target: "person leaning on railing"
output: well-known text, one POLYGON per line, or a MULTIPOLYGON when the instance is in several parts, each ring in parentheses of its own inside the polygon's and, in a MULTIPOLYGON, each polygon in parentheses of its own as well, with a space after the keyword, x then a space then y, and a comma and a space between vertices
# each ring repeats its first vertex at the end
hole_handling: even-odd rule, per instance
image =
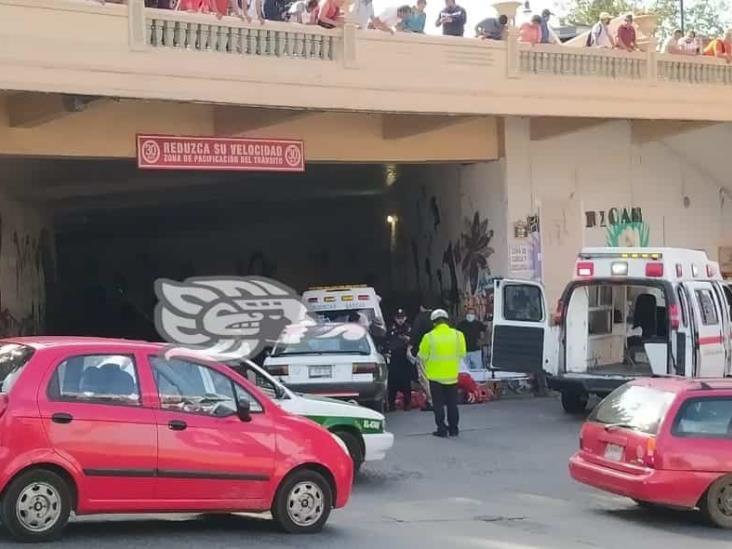
POLYGON ((631 52, 638 50, 636 31, 633 22, 633 14, 627 14, 624 18, 624 20, 622 24, 618 26, 616 33, 615 42, 616 48, 625 50, 631 52))
POLYGON ((318 25, 322 27, 330 29, 343 26, 344 24, 344 14, 342 8, 345 0, 325 0, 324 4, 321 7, 318 20, 318 25))
POLYGON ((704 55, 725 59, 727 63, 732 62, 732 29, 728 29, 724 37, 725 38, 715 38, 708 44, 704 50, 704 55))

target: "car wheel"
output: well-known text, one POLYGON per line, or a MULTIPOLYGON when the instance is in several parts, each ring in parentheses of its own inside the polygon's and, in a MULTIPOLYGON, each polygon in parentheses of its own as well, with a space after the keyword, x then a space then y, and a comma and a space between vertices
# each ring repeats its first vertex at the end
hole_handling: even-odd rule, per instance
POLYGON ((711 485, 701 502, 700 508, 705 517, 714 525, 723 528, 732 528, 732 474, 719 479, 711 485))
POLYGON ((328 518, 332 509, 332 491, 330 486, 323 476, 315 471, 304 469, 298 471, 286 478, 278 491, 271 511, 275 520, 285 532, 295 534, 304 533, 302 534, 317 533, 322 529, 328 518))
POLYGON ((72 499, 70 487, 59 475, 50 471, 38 469, 22 474, 10 483, 4 495, 0 508, 0 521, 14 538, 23 542, 38 542, 55 540, 59 538, 69 519, 72 499))
POLYGON ((561 402, 565 412, 571 414, 578 414, 582 413, 586 410, 589 397, 587 393, 580 391, 563 391, 561 394, 561 402))
POLYGON ((357 436, 350 432, 346 431, 334 431, 334 434, 342 440, 346 446, 353 462, 354 477, 359 471, 364 461, 365 456, 364 455, 363 445, 357 436))

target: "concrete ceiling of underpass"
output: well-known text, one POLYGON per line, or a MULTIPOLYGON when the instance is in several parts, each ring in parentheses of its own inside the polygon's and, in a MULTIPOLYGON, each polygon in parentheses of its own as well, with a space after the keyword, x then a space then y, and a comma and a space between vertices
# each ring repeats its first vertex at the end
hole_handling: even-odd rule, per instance
POLYGON ((378 195, 386 190, 385 167, 381 165, 309 164, 305 173, 292 174, 243 172, 185 172, 171 171, 159 172, 139 170, 133 161, 117 160, 59 160, 0 157, 0 184, 5 192, 17 199, 42 203, 59 216, 82 212, 98 212, 169 207, 185 204, 191 205, 231 203, 277 203, 378 195))

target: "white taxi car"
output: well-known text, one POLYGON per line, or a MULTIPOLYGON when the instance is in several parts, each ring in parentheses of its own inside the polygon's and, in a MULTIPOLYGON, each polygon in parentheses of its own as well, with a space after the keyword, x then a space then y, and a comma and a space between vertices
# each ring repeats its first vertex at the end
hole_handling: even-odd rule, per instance
POLYGON ((378 351, 372 338, 363 327, 357 324, 329 323, 325 324, 295 324, 288 326, 275 344, 270 355, 264 360, 264 370, 294 391, 357 402, 380 412, 384 412, 387 394, 387 370, 384 358, 378 351))
POLYGON ((357 405, 329 398, 297 394, 282 384, 250 360, 229 364, 236 371, 254 383, 276 403, 288 412, 308 418, 320 424, 343 441, 354 463, 354 471, 358 471, 364 461, 374 461, 384 459, 387 451, 393 446, 394 440, 393 434, 385 431, 385 418, 383 414, 357 405))

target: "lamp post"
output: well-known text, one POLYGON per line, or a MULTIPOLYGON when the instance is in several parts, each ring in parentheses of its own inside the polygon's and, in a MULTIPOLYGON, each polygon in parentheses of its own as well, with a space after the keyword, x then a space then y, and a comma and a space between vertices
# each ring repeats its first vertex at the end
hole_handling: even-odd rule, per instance
POLYGON ((680 28, 682 32, 682 34, 686 35, 685 28, 684 0, 680 0, 680 28))

